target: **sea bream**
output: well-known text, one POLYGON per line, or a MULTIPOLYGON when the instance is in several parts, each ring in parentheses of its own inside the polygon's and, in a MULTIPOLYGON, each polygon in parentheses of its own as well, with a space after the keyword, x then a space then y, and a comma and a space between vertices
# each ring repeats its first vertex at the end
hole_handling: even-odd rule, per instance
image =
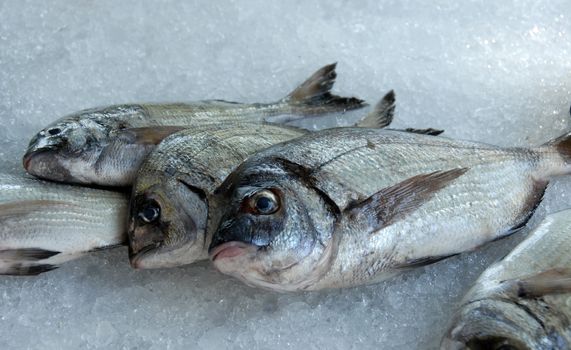
POLYGON ((524 225, 540 201, 549 181, 553 176, 571 174, 571 133, 536 148, 502 148, 485 144, 395 131, 352 128, 339 128, 320 131, 263 150, 250 157, 235 170, 216 191, 216 197, 223 212, 209 251, 215 266, 222 272, 236 277, 250 285, 281 291, 312 290, 353 286, 376 282, 412 267, 428 264, 471 249, 504 236, 524 225))
POLYGON ((67 261, 75 259, 91 251, 115 247, 126 243, 126 219, 128 202, 126 194, 115 192, 53 183, 23 176, 0 172, 0 274, 9 275, 33 275, 52 270, 67 261))
MULTIPOLYGON (((149 155, 141 167, 133 187, 129 218, 129 228, 128 232, 131 264, 136 268, 157 268, 183 265, 208 258, 208 249, 213 231, 209 225, 220 210, 212 196, 213 192, 224 180, 228 174, 250 155, 269 146, 307 134, 308 130, 278 125, 254 123, 216 125, 215 127, 204 125, 176 133, 163 140, 149 155)), ((385 127, 392 121, 395 107, 394 92, 390 91, 358 125, 385 127)), ((416 130, 434 135, 435 129, 416 130)))
POLYGON ((487 269, 479 278, 464 298, 442 343, 442 350, 481 350, 485 349, 500 350, 566 350, 571 348, 571 253, 571 210, 565 210, 550 215, 522 242, 504 258, 487 269))
POLYGON ((211 123, 262 122, 262 121, 283 123, 308 116, 316 116, 331 113, 338 113, 360 108, 366 105, 361 99, 336 96, 330 92, 336 78, 335 63, 320 69, 287 96, 277 102, 264 104, 260 103, 249 104, 214 100, 185 103, 161 104, 126 104, 86 110, 64 117, 47 126, 33 137, 23 158, 23 164, 28 173, 41 178, 62 182, 111 186, 126 186, 131 185, 137 170, 145 156, 165 137, 181 129, 211 123))

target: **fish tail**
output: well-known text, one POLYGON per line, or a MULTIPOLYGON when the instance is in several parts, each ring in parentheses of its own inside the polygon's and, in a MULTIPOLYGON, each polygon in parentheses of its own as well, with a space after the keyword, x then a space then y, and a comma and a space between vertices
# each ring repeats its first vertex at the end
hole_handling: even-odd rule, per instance
POLYGON ((336 62, 325 66, 320 69, 284 98, 280 101, 285 103, 291 107, 292 113, 298 115, 318 115, 322 114, 343 112, 361 108, 367 105, 363 100, 353 97, 343 97, 332 94, 331 90, 333 86, 337 75, 336 70, 336 62))
POLYGON ((555 155, 558 159, 557 166, 550 169, 549 173, 550 176, 561 175, 571 175, 571 131, 546 143, 542 147, 547 149, 548 153, 551 155, 555 155))
POLYGON ((20 249, 14 249, 0 250, 0 275, 37 275, 57 268, 56 265, 45 263, 44 261, 56 255, 60 254, 60 252, 42 249, 40 248, 24 248, 20 249))
POLYGON ((368 128, 384 128, 390 125, 394 117, 395 108, 395 104, 396 100, 394 91, 390 90, 375 106, 372 111, 354 126, 368 128))
POLYGON ((571 164, 571 132, 569 132, 548 142, 544 145, 555 148, 565 161, 571 164))

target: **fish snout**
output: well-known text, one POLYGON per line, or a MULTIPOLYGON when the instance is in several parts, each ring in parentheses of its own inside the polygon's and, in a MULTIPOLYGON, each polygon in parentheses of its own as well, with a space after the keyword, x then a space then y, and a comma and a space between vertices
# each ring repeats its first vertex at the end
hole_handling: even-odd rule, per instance
POLYGON ((44 147, 38 148, 34 147, 30 147, 24 155, 23 158, 23 166, 26 172, 37 177, 54 181, 65 182, 74 181, 68 169, 61 164, 57 149, 50 147, 44 147))
POLYGON ((218 230, 213 237, 209 250, 209 255, 211 260, 214 261, 219 258, 228 257, 235 257, 248 252, 251 250, 255 250, 266 244, 258 244, 258 240, 254 237, 251 229, 251 225, 246 225, 244 221, 245 217, 236 221, 233 220, 225 222, 218 230))
POLYGON ((132 268, 141 269, 145 268, 144 263, 144 257, 161 246, 164 241, 164 236, 158 228, 154 227, 138 227, 128 233, 129 243, 129 257, 132 268))

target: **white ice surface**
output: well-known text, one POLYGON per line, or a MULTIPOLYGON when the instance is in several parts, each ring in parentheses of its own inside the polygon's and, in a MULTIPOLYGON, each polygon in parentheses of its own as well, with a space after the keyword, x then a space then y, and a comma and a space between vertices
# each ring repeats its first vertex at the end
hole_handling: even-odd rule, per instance
MULTIPOLYGON (((391 87, 397 92, 396 126, 445 128, 447 136, 512 146, 537 145, 570 129, 569 105, 571 101, 571 4, 570 0, 544 1, 339 1, 169 1, 4 1, 0 2, 0 155, 3 168, 20 169, 20 158, 29 139, 42 126, 60 116, 83 108, 124 102, 179 101, 215 98, 243 101, 270 101, 281 97, 318 67, 337 60, 339 76, 335 92, 355 95, 374 102, 391 87)), ((0 349, 76 349, 80 348, 131 349, 241 348, 250 349, 298 348, 319 349, 435 349, 458 299, 485 267, 508 251, 524 234, 519 234, 473 253, 465 254, 375 285, 344 290, 285 295, 251 289, 213 271, 207 264, 167 270, 137 271, 130 269, 125 249, 98 253, 36 278, 0 277, 0 349)), ((570 207, 571 179, 554 180, 533 222, 547 212, 570 207)))

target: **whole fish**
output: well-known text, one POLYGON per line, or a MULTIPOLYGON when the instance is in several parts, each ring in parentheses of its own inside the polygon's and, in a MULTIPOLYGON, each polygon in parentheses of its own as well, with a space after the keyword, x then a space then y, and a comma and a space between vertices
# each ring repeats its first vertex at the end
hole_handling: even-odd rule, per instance
MULTIPOLYGON (((131 264, 136 268, 157 268, 178 266, 209 258, 207 249, 211 240, 213 229, 208 229, 213 217, 219 210, 212 196, 214 191, 235 168, 248 156, 271 145, 307 134, 307 130, 278 125, 255 123, 241 123, 243 124, 203 125, 176 133, 163 140, 149 155, 140 168, 133 189, 130 207, 128 232, 131 264)), ((381 127, 387 126, 392 120, 395 107, 394 91, 390 91, 359 124, 381 127)), ((434 129, 424 129, 417 132, 434 133, 434 129)))
POLYGON ((49 125, 33 137, 23 158, 23 164, 28 173, 38 177, 54 181, 109 186, 126 186, 131 185, 136 172, 142 161, 152 148, 165 137, 181 129, 209 123, 257 122, 266 121, 283 123, 308 116, 312 116, 358 109, 366 105, 362 100, 355 98, 347 98, 334 95, 330 92, 336 77, 335 64, 324 66, 287 96, 277 102, 265 104, 249 104, 214 100, 185 103, 163 104, 135 104, 121 105, 85 110, 62 118, 49 125))
POLYGON ((77 258, 88 252, 124 244, 126 239, 125 221, 128 202, 125 194, 109 191, 57 184, 31 178, 4 173, 0 173, 0 274, 11 275, 34 275, 54 269, 64 262, 77 258))
POLYGON ((528 237, 503 259, 490 267, 482 274, 464 298, 442 343, 442 349, 457 350, 463 349, 532 350, 564 350, 571 349, 571 253, 571 210, 565 210, 548 216, 528 237))
POLYGON ((501 148, 485 144, 393 131, 351 128, 339 128, 312 133, 258 152, 243 163, 229 176, 217 191, 217 198, 224 211, 210 248, 210 257, 221 272, 232 275, 251 285, 282 291, 346 287, 376 282, 409 268, 433 262, 466 251, 503 236, 524 225, 540 201, 551 176, 571 173, 571 133, 538 148, 501 148))

